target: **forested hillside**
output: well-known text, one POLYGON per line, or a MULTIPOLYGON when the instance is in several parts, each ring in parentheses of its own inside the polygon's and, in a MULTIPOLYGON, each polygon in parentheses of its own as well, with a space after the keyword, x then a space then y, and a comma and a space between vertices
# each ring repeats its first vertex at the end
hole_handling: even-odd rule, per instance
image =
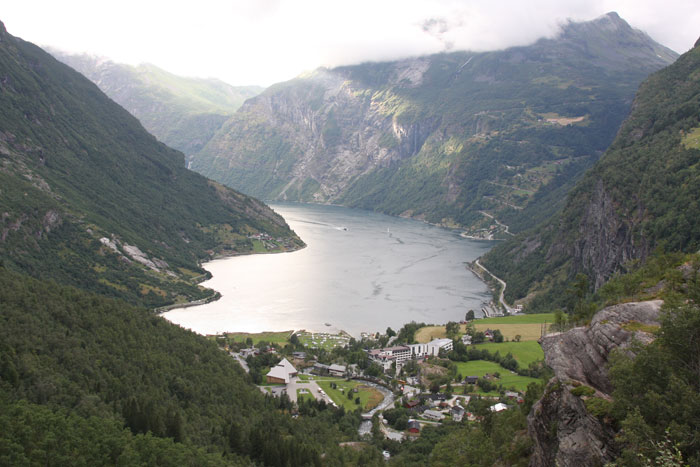
POLYGON ((587 278, 587 289, 596 290, 613 274, 633 266, 636 260, 644 261, 653 250, 693 252, 700 248, 700 181, 698 169, 700 157, 700 49, 697 45, 670 66, 653 75, 642 84, 635 99, 632 111, 605 155, 571 192, 561 213, 528 232, 495 248, 484 259, 484 265, 507 282, 506 298, 512 301, 529 297, 533 308, 550 308, 562 305, 566 296, 561 292, 577 273, 584 273, 587 278))
MULTIPOLYGON (((5 465, 202 465, 249 465, 250 459, 267 465, 319 465, 323 453, 330 460, 343 455, 350 462, 361 454, 338 449, 337 440, 356 437, 357 414, 321 408, 314 415, 294 420, 285 412, 290 408, 283 400, 266 398, 248 379, 236 361, 211 342, 169 323, 141 308, 50 282, 41 282, 0 268, 0 422, 0 464, 5 465)), ((362 454, 370 460, 376 452, 367 452, 362 454)))
POLYGON ((256 86, 232 86, 215 79, 200 79, 177 76, 150 64, 135 66, 116 63, 106 59, 87 55, 73 55, 49 48, 50 53, 59 60, 75 69, 92 81, 106 94, 136 117, 148 131, 170 147, 180 150, 187 155, 195 153, 201 149, 223 124, 242 104, 245 100, 262 92, 263 88, 256 86))
POLYGON ((183 155, 156 141, 136 120, 82 76, 35 46, 9 35, 0 24, 0 314, 0 465, 264 465, 377 464, 382 461, 376 448, 360 452, 339 447, 339 441, 356 439, 360 415, 314 403, 306 403, 304 418, 292 419, 290 399, 264 396, 233 358, 203 337, 169 323, 146 308, 210 294, 194 285, 195 276, 203 274, 198 262, 216 253, 239 254, 252 251, 251 233, 268 232, 282 251, 303 245, 280 217, 261 203, 185 170, 183 155))
POLYGON ((0 66, 3 74, 0 87, 0 257, 7 267, 130 301, 155 306, 210 295, 191 283, 191 279, 204 273, 197 263, 215 253, 238 254, 252 251, 253 245, 248 235, 265 231, 279 240, 280 250, 295 248, 302 244, 281 218, 261 203, 186 170, 182 153, 172 150, 147 133, 135 118, 108 98, 89 80, 35 46, 12 36, 0 24, 0 66))
POLYGON ((555 39, 543 39, 529 46, 484 53, 457 52, 391 62, 371 63, 317 71, 274 86, 246 102, 201 151, 192 157, 192 168, 223 183, 262 198, 334 203, 424 219, 449 226, 460 225, 481 236, 504 235, 504 227, 493 221, 493 216, 518 232, 555 212, 578 176, 596 161, 613 139, 618 127, 627 113, 637 86, 648 74, 672 62, 677 55, 631 27, 614 12, 590 22, 566 24, 555 39))

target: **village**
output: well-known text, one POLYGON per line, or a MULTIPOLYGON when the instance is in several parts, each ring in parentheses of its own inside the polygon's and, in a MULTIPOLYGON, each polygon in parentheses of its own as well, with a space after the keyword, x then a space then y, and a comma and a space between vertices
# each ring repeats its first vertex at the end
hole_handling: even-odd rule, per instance
POLYGON ((528 385, 535 383, 548 371, 544 364, 542 351, 537 341, 549 328, 554 318, 552 314, 538 315, 521 315, 451 322, 444 325, 407 324, 397 332, 389 328, 383 333, 363 333, 359 340, 343 333, 338 334, 305 331, 253 334, 227 334, 216 337, 219 345, 237 359, 265 395, 289 399, 294 416, 299 416, 300 408, 310 401, 346 411, 360 411, 363 421, 358 430, 363 438, 375 433, 395 441, 414 439, 425 429, 445 424, 478 423, 489 413, 515 409, 525 402, 528 385))

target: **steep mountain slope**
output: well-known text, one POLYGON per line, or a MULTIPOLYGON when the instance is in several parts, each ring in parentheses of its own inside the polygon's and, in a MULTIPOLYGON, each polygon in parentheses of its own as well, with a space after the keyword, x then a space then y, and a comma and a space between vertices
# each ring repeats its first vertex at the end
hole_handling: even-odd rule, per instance
POLYGON ((226 184, 261 198, 336 203, 426 219, 436 223, 467 226, 485 236, 500 228, 490 215, 522 229, 557 209, 572 181, 604 151, 627 112, 637 85, 651 72, 671 63, 677 55, 629 26, 613 12, 592 22, 567 24, 556 39, 541 40, 531 46, 486 53, 456 52, 393 62, 324 69, 272 87, 248 101, 192 160, 191 168, 226 184))
POLYGON ((643 260, 657 247, 670 251, 697 251, 700 246, 700 83, 700 48, 696 46, 667 68, 653 75, 642 84, 635 99, 632 111, 609 150, 568 196, 565 209, 553 219, 522 236, 497 247, 484 258, 484 265, 508 283, 506 295, 509 300, 520 299, 531 293, 555 290, 554 294, 542 294, 534 304, 553 306, 561 303, 563 284, 581 271, 586 274, 593 289, 597 289, 616 271, 623 270, 626 263, 632 260, 643 260))
POLYGON ((0 25, 0 258, 7 267, 143 304, 158 305, 209 295, 191 283, 190 278, 204 274, 197 261, 210 257, 215 251, 236 254, 252 251, 251 233, 263 231, 280 238, 281 248, 294 248, 301 244, 281 218, 261 203, 208 180, 185 169, 182 154, 167 147, 146 132, 136 119, 108 98, 89 80, 35 46, 12 36, 0 25))
POLYGON ((136 117, 148 131, 169 146, 191 155, 200 150, 225 121, 229 119, 245 100, 262 92, 263 88, 255 86, 232 86, 215 79, 184 78, 167 72, 151 64, 142 64, 135 67, 88 55, 73 55, 49 48, 50 53, 59 60, 75 69, 92 81, 106 94, 136 117))
POLYGON ((532 466, 554 466, 567 465, 596 466, 615 461, 615 465, 661 465, 665 458, 667 465, 697 465, 700 460, 698 433, 700 426, 700 381, 698 377, 700 366, 700 291, 698 254, 667 253, 655 255, 632 272, 612 278, 595 295, 595 301, 606 306, 592 316, 586 325, 545 336, 540 340, 547 365, 555 372, 544 391, 543 397, 533 406, 528 416, 528 430, 533 442, 532 466))
POLYGON ((326 409, 295 420, 286 412, 290 402, 265 396, 250 381, 237 362, 211 341, 171 324, 146 310, 94 294, 17 274, 0 267, 0 460, 0 465, 253 465, 321 465, 321 453, 330 465, 340 465, 339 458, 353 466, 356 453, 338 448, 338 441, 355 437, 360 415, 326 409))

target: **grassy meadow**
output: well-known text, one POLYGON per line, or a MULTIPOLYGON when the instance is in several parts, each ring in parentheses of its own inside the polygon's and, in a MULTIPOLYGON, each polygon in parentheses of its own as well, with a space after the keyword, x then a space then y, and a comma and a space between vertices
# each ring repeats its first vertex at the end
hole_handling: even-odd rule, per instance
MULTIPOLYGON (((542 314, 532 314, 498 317, 479 319, 473 321, 475 329, 482 332, 488 329, 499 329, 505 338, 510 341, 519 335, 521 341, 537 341, 541 336, 543 323, 548 330, 554 320, 554 313, 544 313, 542 314)), ((418 343, 426 343, 433 339, 446 337, 446 331, 445 326, 428 326, 418 329, 415 338, 418 343)), ((461 333, 466 332, 466 325, 461 325, 461 333)))
POLYGON ((364 411, 370 410, 378 405, 383 399, 382 393, 376 389, 357 381, 347 381, 343 379, 325 379, 327 380, 317 381, 317 383, 337 405, 345 407, 345 410, 354 411, 359 407, 364 411), (353 393, 352 399, 348 399, 347 395, 348 391, 352 391, 355 388, 359 389, 357 393, 353 393), (331 388, 331 383, 335 383, 338 387, 335 389, 331 388), (360 400, 360 404, 356 404, 355 399, 359 396, 360 400))
POLYGON ((533 382, 538 382, 538 379, 519 375, 512 373, 508 370, 493 362, 480 360, 465 362, 456 362, 458 369, 458 373, 461 373, 464 377, 469 376, 477 376, 482 377, 486 374, 493 374, 498 372, 501 378, 491 381, 496 384, 500 384, 506 389, 514 389, 523 392, 527 389, 527 385, 533 382))

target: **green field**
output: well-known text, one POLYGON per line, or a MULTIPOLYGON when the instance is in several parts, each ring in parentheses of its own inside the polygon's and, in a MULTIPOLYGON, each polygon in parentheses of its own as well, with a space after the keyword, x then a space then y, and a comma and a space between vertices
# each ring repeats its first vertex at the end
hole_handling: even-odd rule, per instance
POLYGON ((528 314, 513 316, 496 317, 474 320, 475 324, 527 324, 552 323, 554 322, 554 313, 543 313, 539 314, 528 314))
POLYGON ((544 354, 541 347, 537 341, 525 341, 517 342, 512 341, 500 343, 488 343, 473 345, 478 349, 483 349, 487 350, 491 353, 499 352, 504 356, 510 352, 516 360, 521 368, 526 368, 533 362, 544 359, 544 354))
POLYGON ((236 342, 245 342, 248 337, 251 337, 256 346, 259 342, 271 342, 271 343, 283 346, 288 343, 288 339, 291 335, 293 331, 273 332, 249 333, 237 332, 224 334, 223 336, 236 342))
POLYGON ((352 381, 348 381, 341 379, 317 381, 317 383, 337 405, 345 407, 345 410, 354 411, 359 407, 364 411, 370 410, 380 403, 383 399, 383 395, 377 390, 368 386, 360 387, 357 393, 353 393, 352 399, 347 399, 347 392, 358 386, 363 386, 362 382, 352 381), (337 389, 331 389, 331 382, 337 383, 337 389), (360 404, 355 404, 355 398, 360 396, 360 404), (339 391, 342 387, 343 392, 339 391))
POLYGON ((539 382, 536 378, 521 376, 512 373, 508 370, 493 362, 480 360, 465 362, 456 362, 458 368, 458 372, 464 376, 476 376, 483 377, 486 373, 493 374, 497 372, 501 375, 498 380, 492 381, 496 384, 500 384, 506 389, 514 389, 523 392, 527 389, 527 385, 532 382, 539 382))
MULTIPOLYGON (((542 324, 547 323, 547 329, 554 321, 554 313, 543 313, 541 314, 532 314, 498 317, 482 319, 477 319, 473 321, 475 329, 482 332, 488 329, 499 329, 506 340, 514 340, 519 335, 521 341, 536 341, 542 336, 542 324)), ((427 343, 433 339, 446 337, 446 331, 445 326, 426 326, 418 330, 415 336, 415 340, 420 343, 427 343)), ((463 333, 466 332, 466 325, 461 325, 459 330, 463 333)))

